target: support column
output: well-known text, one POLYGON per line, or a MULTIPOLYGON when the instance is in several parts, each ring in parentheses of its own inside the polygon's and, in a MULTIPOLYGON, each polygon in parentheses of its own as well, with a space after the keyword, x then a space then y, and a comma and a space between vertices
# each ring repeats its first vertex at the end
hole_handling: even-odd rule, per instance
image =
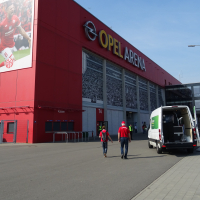
POLYGON ((127 124, 126 119, 126 99, 125 84, 125 69, 122 69, 122 91, 123 105, 123 119, 127 124))
POLYGON ((150 85, 148 80, 147 84, 148 98, 148 106, 149 116, 151 113, 151 107, 150 94, 150 85))
POLYGON ((165 89, 161 89, 161 93, 163 100, 163 105, 161 106, 166 106, 166 100, 165 93, 165 89))
POLYGON ((104 58, 103 63, 103 98, 104 112, 104 121, 107 121, 107 94, 106 79, 106 61, 104 58))
POLYGON ((192 111, 195 105, 195 109, 196 109, 194 95, 194 88, 195 87, 191 86, 192 94, 192 111))
POLYGON ((158 92, 158 85, 156 85, 156 96, 157 108, 159 107, 159 103, 158 92))
POLYGON ((138 132, 142 132, 140 116, 140 106, 139 91, 139 78, 140 77, 136 76, 136 83, 137 97, 137 111, 138 109, 137 118, 137 128, 138 132))

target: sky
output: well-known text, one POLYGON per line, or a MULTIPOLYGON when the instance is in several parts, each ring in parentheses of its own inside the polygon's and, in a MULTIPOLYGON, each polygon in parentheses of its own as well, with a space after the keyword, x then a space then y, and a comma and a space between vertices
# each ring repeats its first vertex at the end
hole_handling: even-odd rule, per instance
POLYGON ((188 47, 188 45, 200 45, 200 0, 100 0, 74 0, 80 5, 123 38, 140 51, 173 76, 183 83, 191 83, 200 82, 200 46, 192 47, 188 47))

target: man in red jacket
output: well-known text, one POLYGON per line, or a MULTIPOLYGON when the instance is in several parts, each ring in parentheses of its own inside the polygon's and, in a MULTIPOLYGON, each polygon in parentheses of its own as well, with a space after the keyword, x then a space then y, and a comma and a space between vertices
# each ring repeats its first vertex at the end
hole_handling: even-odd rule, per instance
POLYGON ((125 121, 122 121, 121 125, 123 125, 119 128, 118 133, 118 140, 121 144, 121 159, 127 159, 128 147, 128 142, 131 142, 130 132, 128 128, 125 125, 125 121), (124 144, 125 146, 125 155, 124 152, 124 144))

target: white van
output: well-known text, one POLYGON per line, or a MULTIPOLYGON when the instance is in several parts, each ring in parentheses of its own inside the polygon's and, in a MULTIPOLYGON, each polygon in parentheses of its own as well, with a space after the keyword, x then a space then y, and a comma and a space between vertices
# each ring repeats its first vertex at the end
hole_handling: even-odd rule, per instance
POLYGON ((193 153, 194 148, 197 146, 197 139, 199 139, 198 128, 195 127, 195 124, 188 106, 163 106, 165 107, 160 107, 155 110, 151 113, 149 126, 148 131, 148 144, 149 148, 151 148, 156 147, 158 155, 159 154, 163 151, 171 149, 183 148, 187 149, 188 153, 193 153))

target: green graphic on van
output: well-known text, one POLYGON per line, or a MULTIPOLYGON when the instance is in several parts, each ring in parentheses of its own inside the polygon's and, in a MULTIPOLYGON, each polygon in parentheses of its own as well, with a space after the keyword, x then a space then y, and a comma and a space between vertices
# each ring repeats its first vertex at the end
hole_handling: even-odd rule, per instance
POLYGON ((151 125, 152 129, 158 129, 158 126, 159 116, 154 116, 156 117, 152 117, 151 125))

